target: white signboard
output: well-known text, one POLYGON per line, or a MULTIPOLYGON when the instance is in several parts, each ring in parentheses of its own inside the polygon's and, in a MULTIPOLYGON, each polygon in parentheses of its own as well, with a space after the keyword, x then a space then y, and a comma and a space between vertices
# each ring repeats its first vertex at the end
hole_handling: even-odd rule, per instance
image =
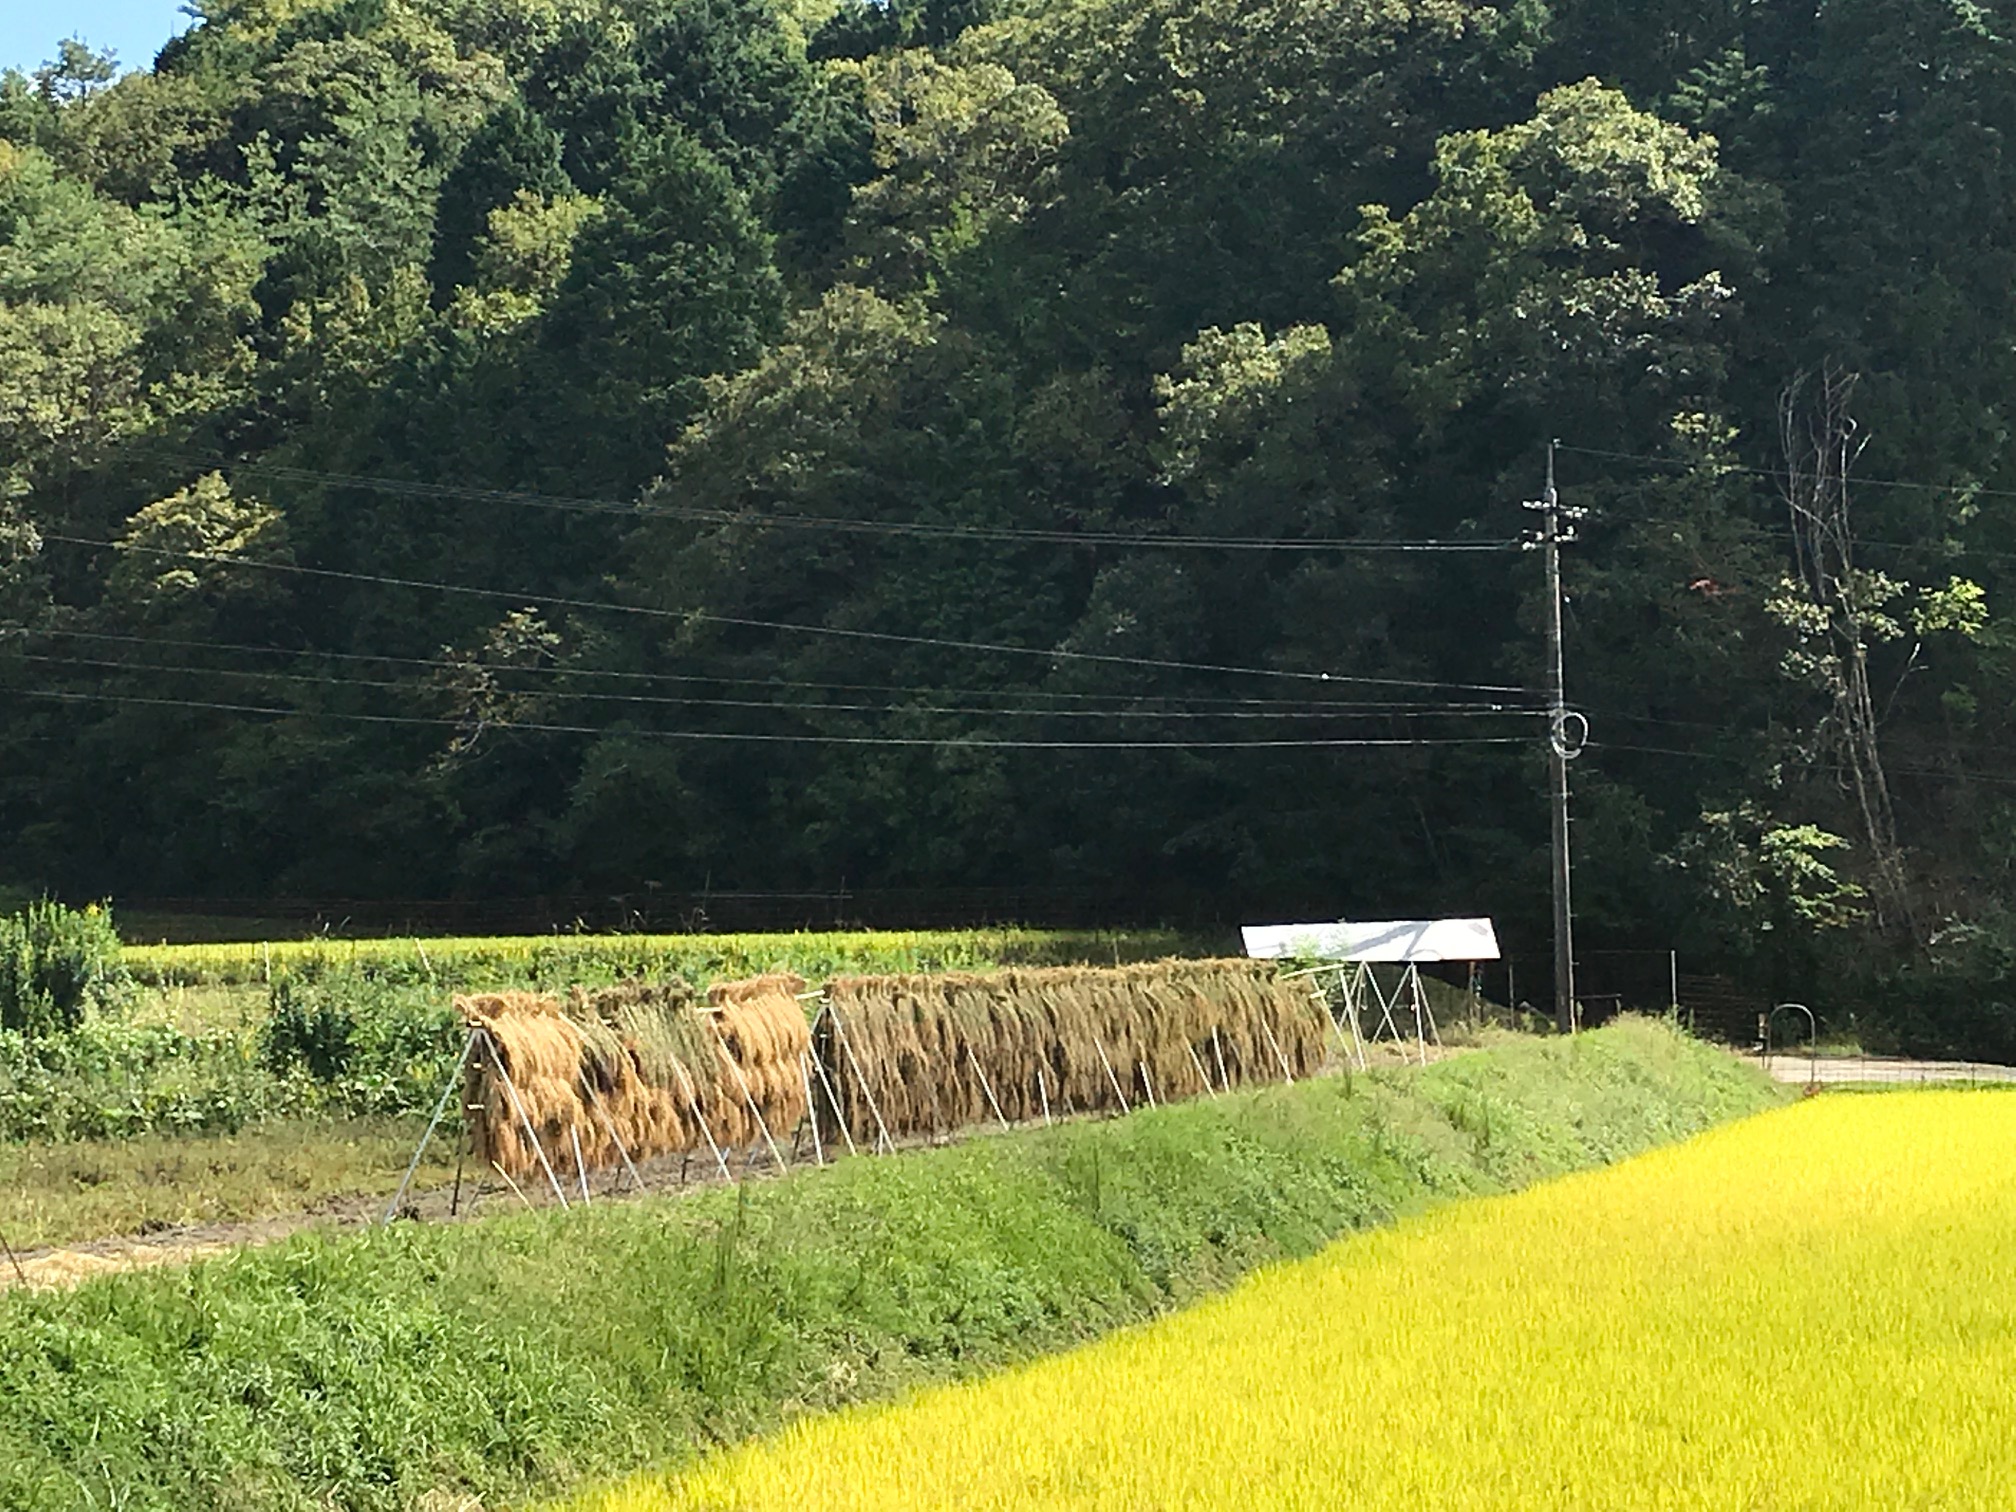
POLYGON ((1252 958, 1326 960, 1374 963, 1400 963, 1481 962, 1501 959, 1492 921, 1488 918, 1415 921, 1345 922, 1245 927, 1242 931, 1246 953, 1252 958))

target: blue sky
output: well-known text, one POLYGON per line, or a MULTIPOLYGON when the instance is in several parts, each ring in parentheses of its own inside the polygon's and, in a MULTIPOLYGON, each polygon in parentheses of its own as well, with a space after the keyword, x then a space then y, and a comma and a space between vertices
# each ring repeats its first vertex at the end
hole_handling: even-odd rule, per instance
POLYGON ((53 55, 61 38, 77 34, 95 49, 113 49, 123 69, 149 68, 156 52, 171 36, 187 28, 191 19, 182 13, 180 0, 37 0, 0 0, 0 72, 10 67, 31 70, 53 55))

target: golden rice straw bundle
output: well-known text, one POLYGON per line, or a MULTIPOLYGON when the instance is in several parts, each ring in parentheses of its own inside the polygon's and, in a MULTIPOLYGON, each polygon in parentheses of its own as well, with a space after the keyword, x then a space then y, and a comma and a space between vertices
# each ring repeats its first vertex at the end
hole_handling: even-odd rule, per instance
POLYGON ((802 1068, 810 1037, 797 976, 777 976, 717 985, 701 1005, 684 982, 632 982, 597 990, 574 989, 567 1001, 520 992, 456 998, 457 1011, 468 1025, 487 1034, 510 1081, 506 1086, 487 1054, 471 1058, 467 1097, 479 1158, 517 1178, 544 1177, 540 1151, 556 1167, 572 1169, 577 1140, 583 1164, 592 1171, 665 1154, 749 1149, 768 1134, 788 1137, 807 1113, 802 1068))
POLYGON ((846 977, 829 982, 816 1052, 839 1096, 840 1118, 821 1106, 822 1135, 873 1140, 880 1125, 894 1138, 935 1136, 996 1119, 1033 1122, 1049 1107, 1077 1111, 1110 1110, 1195 1097, 1215 1089, 1206 1069, 1223 1066, 1226 1083, 1270 1082, 1316 1073, 1325 1061, 1326 1043, 1323 1014, 1294 982, 1281 982, 1271 964, 1240 960, 1160 963, 1106 969, 1054 968, 894 977, 846 977))

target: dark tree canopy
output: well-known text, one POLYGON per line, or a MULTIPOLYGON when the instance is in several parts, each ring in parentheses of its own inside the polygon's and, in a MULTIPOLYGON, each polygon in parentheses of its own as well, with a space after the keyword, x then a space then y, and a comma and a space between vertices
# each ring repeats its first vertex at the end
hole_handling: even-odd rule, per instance
POLYGON ((1868 994, 2003 1002, 2016 945, 2016 642, 2001 618, 2016 566, 2016 59, 2007 15, 1963 0, 1518 0, 617 0, 206 0, 196 25, 138 73, 54 37, 47 67, 0 83, 0 881, 87 895, 524 896, 660 888, 982 887, 1097 898, 1110 910, 1494 912, 1527 950, 1546 924, 1536 563, 1513 548, 1552 437, 1570 499, 1595 511, 1568 563, 1570 691, 1598 734, 1576 775, 1582 898, 1596 934, 1795 978, 1852 957, 1868 994), (1787 455, 1846 457, 1845 552, 1821 574, 1787 522, 1787 455), (1842 689, 1866 688, 1896 836, 1865 833, 1842 689))

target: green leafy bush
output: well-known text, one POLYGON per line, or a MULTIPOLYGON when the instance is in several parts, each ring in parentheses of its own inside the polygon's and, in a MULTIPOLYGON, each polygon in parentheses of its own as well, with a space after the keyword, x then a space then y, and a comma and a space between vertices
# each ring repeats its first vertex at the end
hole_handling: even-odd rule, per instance
POLYGON ((449 1075, 463 1038, 447 992, 368 971, 312 970, 277 973, 269 995, 271 1011, 257 1033, 257 1060, 270 1075, 296 1084, 294 1100, 318 1111, 345 1114, 402 1113, 430 1104, 449 1075))
POLYGON ((33 1039, 76 1030, 88 1008, 109 1009, 123 1001, 132 987, 109 908, 94 905, 77 911, 50 900, 41 900, 0 921, 0 1027, 33 1039))

